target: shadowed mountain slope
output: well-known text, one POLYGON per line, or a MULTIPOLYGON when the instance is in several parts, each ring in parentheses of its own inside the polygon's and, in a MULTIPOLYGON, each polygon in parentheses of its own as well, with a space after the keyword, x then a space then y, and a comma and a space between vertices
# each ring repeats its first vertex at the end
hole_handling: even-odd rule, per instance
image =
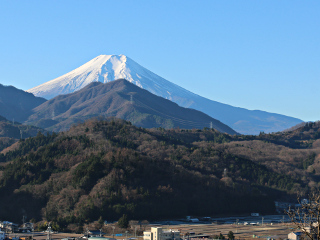
POLYGON ((32 124, 55 131, 66 130, 73 124, 80 121, 80 122, 93 117, 115 117, 130 121, 135 125, 147 128, 159 127, 168 128, 175 128, 177 127, 185 129, 211 127, 223 133, 238 134, 226 125, 197 110, 181 107, 174 103, 166 99, 157 96, 145 90, 140 88, 124 79, 119 80, 104 84, 99 82, 92 83, 78 91, 70 94, 58 96, 44 103, 33 110, 34 114, 29 117, 27 123, 32 124))
POLYGON ((30 114, 32 109, 47 101, 46 99, 40 97, 36 97, 31 93, 26 92, 18 89, 12 86, 5 86, 0 84, 0 114, 11 121, 14 119, 15 121, 22 122, 27 119, 30 114))

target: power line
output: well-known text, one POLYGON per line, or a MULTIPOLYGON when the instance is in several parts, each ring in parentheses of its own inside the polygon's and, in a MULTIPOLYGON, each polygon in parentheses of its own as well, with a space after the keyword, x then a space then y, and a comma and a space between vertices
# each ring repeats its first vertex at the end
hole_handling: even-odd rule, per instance
POLYGON ((183 119, 177 118, 173 116, 166 114, 157 110, 153 108, 148 106, 141 102, 136 100, 136 102, 139 102, 142 107, 148 108, 154 111, 170 118, 175 121, 180 122, 180 123, 185 125, 188 124, 196 126, 200 126, 201 123, 201 126, 203 126, 204 122, 196 122, 183 119))
MULTIPOLYGON (((135 102, 140 104, 143 107, 148 108, 167 117, 170 118, 175 121, 181 124, 186 125, 187 125, 199 128, 200 126, 201 128, 209 123, 205 122, 198 122, 182 119, 166 114, 155 109, 147 105, 136 99, 135 98, 135 102)), ((218 127, 216 127, 216 129, 222 132, 225 132, 218 127)), ((214 123, 210 122, 210 128, 213 128, 213 124, 214 123)))

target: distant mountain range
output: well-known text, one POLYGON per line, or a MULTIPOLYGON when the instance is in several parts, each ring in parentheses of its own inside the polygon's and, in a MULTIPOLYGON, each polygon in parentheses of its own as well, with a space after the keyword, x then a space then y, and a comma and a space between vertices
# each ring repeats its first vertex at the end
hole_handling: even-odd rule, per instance
POLYGON ((226 124, 238 132, 244 134, 258 134, 261 132, 275 132, 284 130, 302 122, 300 119, 290 117, 279 114, 270 113, 257 110, 248 110, 243 108, 235 107, 204 98, 170 82, 146 69, 124 55, 100 55, 78 68, 62 76, 38 86, 28 90, 35 95, 49 99, 61 94, 66 94, 74 92, 84 87, 93 82, 101 82, 105 83, 122 78, 126 79, 136 85, 157 95, 175 102, 181 106, 195 109, 201 111, 218 120, 226 124))
POLYGON ((38 106, 46 101, 46 99, 40 97, 36 97, 32 94, 16 88, 12 86, 4 86, 0 84, 0 115, 11 121, 16 121, 21 122, 25 121, 32 112, 32 109, 38 106))
POLYGON ((223 133, 237 134, 234 130, 217 120, 199 111, 192 109, 180 107, 175 103, 161 97, 159 97, 145 90, 140 88, 124 79, 118 80, 104 84, 100 82, 93 82, 76 92, 64 95, 60 95, 44 103, 33 109, 34 114, 29 117, 26 123, 56 131, 68 130, 73 123, 82 122, 93 117, 115 117, 130 121, 135 125, 147 128, 157 127, 170 128, 178 128, 186 129, 211 127, 223 133))

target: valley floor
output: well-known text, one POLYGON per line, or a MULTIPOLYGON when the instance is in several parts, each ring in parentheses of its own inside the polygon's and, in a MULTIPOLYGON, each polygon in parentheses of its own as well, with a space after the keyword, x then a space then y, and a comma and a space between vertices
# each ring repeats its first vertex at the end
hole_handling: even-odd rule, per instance
MULTIPOLYGON (((222 224, 221 225, 215 224, 183 224, 171 226, 169 225, 154 225, 152 224, 143 226, 146 231, 150 230, 151 227, 159 227, 177 229, 181 231, 181 235, 182 237, 187 233, 193 232, 197 235, 207 235, 212 236, 222 234, 227 238, 228 231, 233 231, 236 239, 248 239, 259 238, 266 239, 270 238, 277 239, 287 239, 289 232, 296 231, 292 223, 267 223, 262 225, 254 225, 256 226, 248 225, 222 224)), ((51 235, 51 239, 76 238, 80 238, 84 234, 62 233, 55 233, 51 235)), ((34 239, 38 240, 47 239, 47 233, 34 233, 34 239)), ((21 238, 26 236, 26 234, 18 234, 14 233, 9 235, 9 237, 13 237, 18 236, 21 238)), ((117 239, 126 240, 126 235, 124 232, 121 237, 114 237, 117 239)), ((135 237, 135 236, 127 233, 127 239, 135 237)), ((143 240, 142 235, 136 238, 139 240, 143 240)), ((108 236, 104 236, 112 238, 112 235, 108 236)), ((196 240, 200 238, 192 238, 196 240)))
MULTIPOLYGON (((280 238, 285 240, 290 232, 294 231, 292 224, 284 223, 280 223, 272 225, 268 223, 268 224, 252 226, 253 225, 245 225, 225 224, 221 225, 213 224, 203 224, 191 225, 187 224, 174 226, 174 229, 179 229, 182 236, 188 232, 194 232, 195 234, 208 235, 210 236, 222 234, 227 238, 228 231, 233 231, 236 239, 249 239, 257 237, 258 238, 262 238, 266 239, 269 238, 278 239, 280 238)), ((167 226, 163 226, 164 228, 167 226)))

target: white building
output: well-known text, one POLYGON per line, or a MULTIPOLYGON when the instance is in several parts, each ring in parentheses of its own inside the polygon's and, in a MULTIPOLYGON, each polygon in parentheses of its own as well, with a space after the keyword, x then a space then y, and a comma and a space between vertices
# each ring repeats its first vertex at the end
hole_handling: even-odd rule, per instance
POLYGON ((152 226, 151 231, 144 231, 144 234, 143 239, 146 240, 179 240, 180 238, 180 231, 176 230, 171 230, 173 229, 168 230, 164 230, 160 227, 153 227, 152 226))
POLYGON ((301 232, 292 232, 288 234, 288 239, 291 240, 300 240, 301 236, 301 232))

